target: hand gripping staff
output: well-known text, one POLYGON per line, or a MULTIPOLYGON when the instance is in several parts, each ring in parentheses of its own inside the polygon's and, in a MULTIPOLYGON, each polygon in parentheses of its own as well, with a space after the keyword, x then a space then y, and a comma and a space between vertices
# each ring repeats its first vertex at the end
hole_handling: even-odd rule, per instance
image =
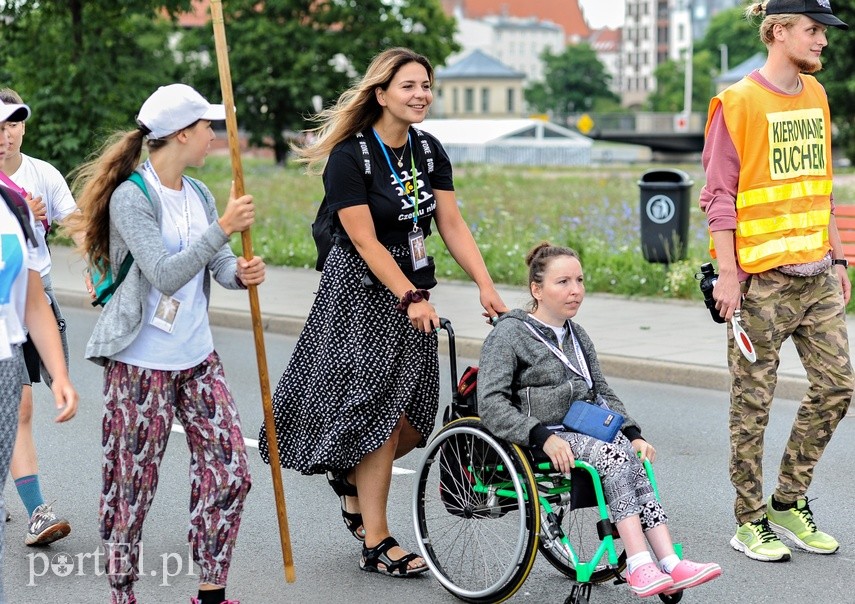
MULTIPOLYGON (((286 508, 272 406, 265 348, 258 295, 256 286, 250 285, 248 290, 261 394, 270 458, 270 462, 286 581, 291 584, 296 579, 291 547, 286 508)), ((218 67, 223 100, 226 110, 226 122, 231 162, 236 196, 244 195, 244 183, 239 144, 235 105, 233 95, 222 6, 221 0, 211 0, 211 11, 218 67)), ((241 233, 243 256, 247 259, 252 259, 253 252, 250 229, 241 233)))

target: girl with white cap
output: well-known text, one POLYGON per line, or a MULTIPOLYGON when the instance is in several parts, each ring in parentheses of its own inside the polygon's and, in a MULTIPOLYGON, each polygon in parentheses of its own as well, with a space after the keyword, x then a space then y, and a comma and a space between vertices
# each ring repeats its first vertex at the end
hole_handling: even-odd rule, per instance
POLYGON ((236 258, 228 245, 229 237, 250 227, 255 217, 252 196, 231 196, 222 216, 218 217, 213 196, 203 183, 183 174, 186 167, 202 167, 214 136, 210 121, 226 118, 223 105, 212 105, 190 86, 174 84, 157 89, 142 105, 137 120, 140 128, 118 135, 96 158, 79 169, 74 183, 83 218, 71 229, 85 233, 84 251, 93 270, 109 264, 115 278, 125 258, 132 254, 133 262, 100 316, 85 350, 87 359, 104 366, 103 481, 99 514, 113 604, 136 603, 133 587, 137 577, 143 524, 158 484, 158 471, 174 418, 183 424, 190 452, 191 491, 189 540, 195 562, 200 566, 199 604, 226 603, 225 586, 244 503, 251 481, 238 413, 213 344, 207 312, 211 276, 225 288, 236 289, 263 282, 266 270, 261 258, 236 258), (144 140, 150 157, 139 166, 144 140))
MULTIPOLYGON (((36 248, 41 245, 34 234, 35 227, 32 216, 24 200, 12 190, 0 184, 0 297, 0 494, 4 487, 16 438, 23 377, 25 372, 22 345, 29 333, 47 369, 53 378, 51 387, 60 412, 55 421, 63 422, 72 418, 77 411, 78 396, 69 380, 57 324, 44 292, 37 264, 36 248)), ((29 108, 22 104, 5 104, 0 99, 0 164, 4 159, 9 146, 7 122, 24 121, 29 115, 29 108)), ((0 521, 0 561, 2 563, 5 523, 0 521)), ((0 518, 5 518, 5 502, 0 496, 0 518)), ((2 586, 0 577, 0 602, 5 602, 2 586)))

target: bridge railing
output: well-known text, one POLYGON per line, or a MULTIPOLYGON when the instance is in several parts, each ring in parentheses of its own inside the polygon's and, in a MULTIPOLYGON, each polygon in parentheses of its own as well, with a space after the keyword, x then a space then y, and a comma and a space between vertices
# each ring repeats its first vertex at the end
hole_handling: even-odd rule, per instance
POLYGON ((601 132, 667 133, 688 132, 703 132, 706 121, 706 114, 701 112, 694 112, 690 114, 686 123, 683 115, 678 113, 648 112, 636 112, 634 113, 609 113, 593 114, 594 129, 601 132))

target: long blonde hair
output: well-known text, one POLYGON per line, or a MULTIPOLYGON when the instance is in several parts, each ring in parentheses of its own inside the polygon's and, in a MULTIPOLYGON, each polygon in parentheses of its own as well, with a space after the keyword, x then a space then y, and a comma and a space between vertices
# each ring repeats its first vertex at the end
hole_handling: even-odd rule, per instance
MULTIPOLYGON (((117 187, 129 177, 141 160, 144 138, 146 134, 140 128, 134 130, 114 133, 104 144, 94 158, 78 167, 72 173, 72 190, 80 211, 70 215, 63 225, 63 231, 70 235, 83 234, 82 244, 78 250, 87 259, 90 266, 105 266, 109 261, 109 237, 110 229, 109 206, 110 198, 117 187)), ((145 141, 149 151, 153 151, 165 145, 166 139, 145 141)))
POLYGON ((785 27, 791 27, 799 21, 801 15, 795 14, 780 14, 766 15, 765 13, 768 2, 752 3, 747 6, 744 12, 745 18, 752 22, 757 17, 762 15, 763 18, 759 26, 759 38, 766 46, 770 46, 774 40, 773 29, 775 25, 779 24, 785 27))
POLYGON ((308 130, 316 135, 315 142, 303 147, 293 147, 299 161, 306 164, 308 173, 316 174, 321 172, 332 150, 337 144, 366 129, 378 121, 382 114, 382 108, 375 98, 377 88, 387 90, 393 78, 402 67, 413 62, 420 64, 426 69, 430 84, 434 83, 434 71, 427 58, 407 48, 396 47, 385 50, 374 58, 360 81, 340 95, 335 105, 319 113, 311 119, 321 123, 318 127, 308 130))

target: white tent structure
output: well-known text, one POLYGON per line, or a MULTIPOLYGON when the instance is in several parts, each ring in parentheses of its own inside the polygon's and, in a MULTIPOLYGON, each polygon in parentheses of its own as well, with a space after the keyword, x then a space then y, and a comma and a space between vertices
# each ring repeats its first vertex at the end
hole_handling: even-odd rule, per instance
POLYGON ((514 165, 584 165, 591 163, 592 140, 576 132, 540 119, 429 119, 415 126, 437 137, 454 163, 480 163, 514 165))

